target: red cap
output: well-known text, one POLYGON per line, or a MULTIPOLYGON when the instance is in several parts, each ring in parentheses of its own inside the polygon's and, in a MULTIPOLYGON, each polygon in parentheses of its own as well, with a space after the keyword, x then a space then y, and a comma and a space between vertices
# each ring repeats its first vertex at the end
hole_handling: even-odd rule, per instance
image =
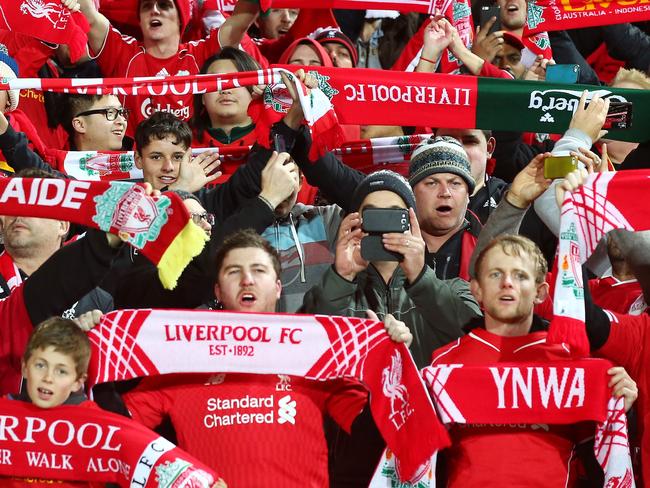
POLYGON ((520 37, 515 34, 512 33, 507 31, 504 31, 503 36, 505 42, 514 47, 520 50, 523 50, 525 46, 524 46, 523 42, 520 37))

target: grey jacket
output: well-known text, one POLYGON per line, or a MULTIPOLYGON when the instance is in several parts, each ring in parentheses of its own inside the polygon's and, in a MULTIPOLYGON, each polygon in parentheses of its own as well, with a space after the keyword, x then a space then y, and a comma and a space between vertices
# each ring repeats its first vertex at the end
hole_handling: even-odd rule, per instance
POLYGON ((322 274, 334 263, 334 257, 338 228, 342 218, 342 209, 336 205, 322 206, 310 206, 297 203, 286 218, 276 220, 273 225, 269 226, 262 234, 280 254, 281 262, 281 278, 283 289, 277 308, 279 312, 296 312, 302 304, 304 295, 310 288, 318 283, 322 274))
POLYGON ((330 266, 318 284, 305 295, 302 312, 361 317, 366 317, 366 309, 374 310, 381 320, 389 313, 406 324, 414 337, 410 349, 418 369, 429 365, 433 351, 463 335, 463 326, 474 318, 482 316, 479 307, 471 293, 467 282, 461 279, 439 280, 431 268, 425 266, 421 274, 412 284, 408 284, 400 266, 396 269, 388 285, 384 283, 383 279, 372 264, 365 270, 358 274, 354 281, 349 281, 343 278, 330 266))

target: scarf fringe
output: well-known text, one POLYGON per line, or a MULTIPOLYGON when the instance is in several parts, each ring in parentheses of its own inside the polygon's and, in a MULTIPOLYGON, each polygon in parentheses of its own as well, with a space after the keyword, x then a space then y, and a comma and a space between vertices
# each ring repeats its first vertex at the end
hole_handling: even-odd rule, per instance
POLYGON ((157 266, 159 279, 165 289, 173 289, 177 286, 177 281, 185 268, 193 258, 200 254, 205 244, 209 239, 203 230, 192 221, 190 220, 174 239, 163 254, 157 266))

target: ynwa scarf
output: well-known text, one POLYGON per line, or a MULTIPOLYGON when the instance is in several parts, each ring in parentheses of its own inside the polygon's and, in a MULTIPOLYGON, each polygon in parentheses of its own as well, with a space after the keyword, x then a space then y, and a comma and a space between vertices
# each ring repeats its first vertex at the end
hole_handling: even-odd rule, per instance
MULTIPOLYGON (((371 0, 320 0, 317 5, 322 9, 326 8, 362 10, 368 9, 387 10, 396 10, 402 12, 417 12, 429 14, 434 14, 439 6, 440 0, 407 0, 393 1, 371 0)), ((260 10, 265 11, 271 8, 271 3, 274 8, 296 7, 294 8, 314 8, 314 2, 309 0, 259 0, 260 10)))
MULTIPOLYGON (((650 91, 576 85, 566 85, 455 75, 400 72, 368 69, 356 70, 337 68, 310 67, 309 72, 315 73, 322 91, 331 100, 341 124, 389 125, 468 128, 549 133, 564 133, 584 89, 588 91, 588 99, 597 94, 616 102, 631 102, 634 106, 634 124, 629 130, 610 130, 608 137, 616 140, 643 141, 647 139, 647 128, 650 124, 650 91)), ((87 94, 113 94, 117 95, 175 93, 203 93, 235 87, 280 82, 274 70, 262 70, 257 72, 245 72, 223 75, 201 75, 155 78, 71 79, 16 79, 0 82, 0 90, 13 89, 30 89, 87 94)), ((317 116, 318 111, 309 107, 308 111, 317 116)), ((326 120, 331 121, 328 110, 326 120)))
POLYGON ((180 198, 172 193, 155 198, 146 195, 143 186, 122 182, 96 182, 58 179, 5 178, 0 180, 0 215, 15 215, 65 220, 116 234, 141 252, 158 267, 159 280, 167 288, 173 288, 182 271, 192 258, 200 253, 206 241, 205 233, 191 221, 189 214, 180 198))
POLYGON ((72 62, 76 62, 81 57, 86 54, 87 34, 89 27, 84 15, 79 12, 72 14, 69 9, 64 7, 59 0, 54 1, 34 0, 0 0, 0 29, 18 32, 51 43, 68 45, 70 50, 70 57, 72 62))
POLYGON ((370 407, 378 427, 387 444, 401 461, 405 482, 436 450, 448 446, 448 435, 438 419, 407 347, 390 340, 381 323, 357 318, 321 316, 219 312, 180 310, 126 310, 113 312, 104 316, 99 326, 89 332, 92 350, 89 378, 89 385, 150 375, 183 372, 232 372, 262 374, 288 374, 321 381, 345 377, 357 378, 370 390, 370 407))
POLYGON ((581 357, 589 355, 589 344, 585 329, 584 288, 585 284, 582 279, 582 265, 593 252, 601 239, 609 230, 621 228, 633 231, 650 230, 650 221, 644 206, 636 204, 645 199, 650 189, 650 172, 645 170, 630 170, 629 171, 598 173, 591 175, 585 184, 573 192, 567 192, 561 210, 559 242, 558 267, 553 304, 554 318, 551 323, 547 340, 550 343, 568 343, 571 347, 572 354, 581 357))
POLYGON ((584 421, 597 422, 594 452, 605 474, 605 486, 634 486, 627 434, 627 426, 623 398, 614 399, 607 385, 607 370, 613 365, 607 361, 598 359, 568 360, 547 361, 542 363, 499 363, 492 366, 464 366, 460 364, 436 365, 424 369, 423 374, 443 423, 484 424, 572 424, 584 421), (624 479, 631 484, 614 485, 624 479))
POLYGON ((44 409, 25 402, 2 398, 0 402, 0 447, 4 456, 0 468, 0 477, 34 478, 46 480, 62 480, 116 483, 123 487, 142 488, 191 486, 197 488, 210 488, 218 478, 214 470, 206 466, 165 439, 136 422, 116 414, 84 405, 66 406, 44 409))
POLYGON ((605 25, 646 21, 650 19, 650 3, 646 0, 634 0, 630 1, 624 0, 607 1, 595 0, 528 0, 527 5, 527 31, 532 33, 589 27, 605 25))

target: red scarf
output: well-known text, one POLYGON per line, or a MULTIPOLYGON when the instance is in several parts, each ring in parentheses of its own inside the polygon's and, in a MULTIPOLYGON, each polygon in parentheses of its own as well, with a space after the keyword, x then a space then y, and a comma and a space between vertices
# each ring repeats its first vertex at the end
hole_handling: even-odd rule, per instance
POLYGON ((91 402, 73 406, 62 406, 49 409, 42 409, 29 403, 2 398, 0 402, 0 450, 10 462, 0 463, 0 476, 11 477, 116 483, 124 487, 190 486, 198 488, 210 488, 218 478, 214 470, 206 466, 165 439, 136 422, 119 415, 99 409, 91 402))
MULTIPOLYGON (((471 11, 471 3, 467 0, 460 0, 451 2, 445 1, 441 10, 444 16, 457 30, 466 47, 471 48, 474 38, 473 23, 471 11)), ((413 72, 418 65, 422 51, 424 39, 424 32, 430 21, 428 18, 421 26, 417 32, 413 35, 400 55, 391 68, 391 70, 413 72)), ((457 72, 462 63, 457 59, 453 55, 448 49, 445 49, 441 56, 439 72, 446 73, 457 72)))
MULTIPOLYGON (((408 0, 392 1, 364 0, 320 0, 317 5, 321 9, 328 8, 361 10, 370 9, 380 9, 397 10, 403 12, 417 12, 430 14, 434 14, 439 2, 438 0, 408 0)), ((274 8, 292 7, 299 8, 313 8, 315 4, 309 0, 259 0, 260 8, 263 11, 269 10, 272 4, 274 8)))
POLYGON ((543 31, 552 31, 578 28, 645 21, 650 19, 650 6, 643 0, 624 1, 576 0, 528 0, 527 5, 527 32, 535 33, 543 31))
POLYGON ((75 62, 86 54, 87 34, 89 27, 84 15, 78 12, 73 14, 58 1, 48 2, 41 0, 0 0, 0 29, 14 31, 38 38, 44 41, 56 44, 65 44, 69 46, 71 62, 75 62))
MULTIPOLYGON (((437 127, 477 128, 552 133, 564 133, 584 88, 588 90, 588 99, 597 94, 612 101, 633 103, 635 107, 635 124, 627 130, 612 130, 607 136, 618 140, 639 141, 647 139, 645 128, 650 125, 650 92, 646 90, 628 90, 605 87, 594 90, 594 86, 571 85, 570 89, 566 85, 453 75, 422 73, 405 73, 383 70, 310 67, 318 79, 320 90, 335 105, 338 118, 343 124, 368 124, 437 127)), ((236 87, 278 82, 278 70, 273 69, 222 75, 194 75, 163 78, 123 78, 82 80, 60 79, 16 79, 0 81, 0 89, 35 89, 69 93, 126 95, 133 94, 188 93, 204 93, 236 87)), ((333 111, 329 109, 327 100, 320 99, 313 106, 309 97, 300 100, 313 133, 318 152, 337 146, 329 138, 319 139, 317 131, 333 129, 333 111), (327 123, 326 127, 320 128, 320 122, 327 123)))
POLYGON ((627 171, 599 173, 593 174, 585 184, 573 192, 567 192, 562 207, 560 223, 558 266, 554 295, 554 318, 551 323, 547 340, 551 343, 569 343, 572 353, 580 358, 589 355, 589 344, 585 330, 584 287, 582 271, 582 265, 595 249, 598 243, 606 233, 613 229, 621 228, 633 231, 650 230, 650 224, 645 207, 636 203, 644 201, 650 189, 650 170, 629 170, 627 171))
POLYGON ((594 452, 605 474, 605 486, 621 486, 609 484, 624 479, 633 482, 632 471, 627 434, 627 425, 622 398, 614 400, 607 385, 607 370, 613 365, 607 361, 599 359, 545 361, 541 363, 497 363, 492 366, 470 366, 459 364, 443 364, 424 368, 423 374, 443 423, 487 424, 572 424, 584 421, 593 421, 597 423, 594 452))
POLYGON ((23 280, 19 269, 9 254, 4 250, 0 255, 0 274, 6 282, 9 289, 0 291, 0 293, 6 292, 8 296, 17 287, 22 284, 23 280))
POLYGON ((402 464, 404 481, 414 476, 418 468, 438 449, 445 447, 449 441, 446 431, 436 419, 435 412, 408 349, 390 340, 381 323, 357 318, 301 315, 240 313, 180 310, 126 310, 108 313, 89 334, 92 345, 89 384, 174 372, 234 372, 263 374, 282 373, 319 381, 351 376, 364 383, 370 392, 370 407, 380 432, 402 464))
POLYGON ((18 215, 32 217, 48 218, 73 222, 119 235, 131 245, 139 250, 158 267, 159 278, 165 287, 174 287, 178 276, 193 257, 199 254, 205 243, 205 233, 191 221, 187 210, 179 197, 172 192, 157 198, 146 196, 142 186, 123 182, 97 182, 57 179, 5 178, 0 180, 0 215, 18 215))

